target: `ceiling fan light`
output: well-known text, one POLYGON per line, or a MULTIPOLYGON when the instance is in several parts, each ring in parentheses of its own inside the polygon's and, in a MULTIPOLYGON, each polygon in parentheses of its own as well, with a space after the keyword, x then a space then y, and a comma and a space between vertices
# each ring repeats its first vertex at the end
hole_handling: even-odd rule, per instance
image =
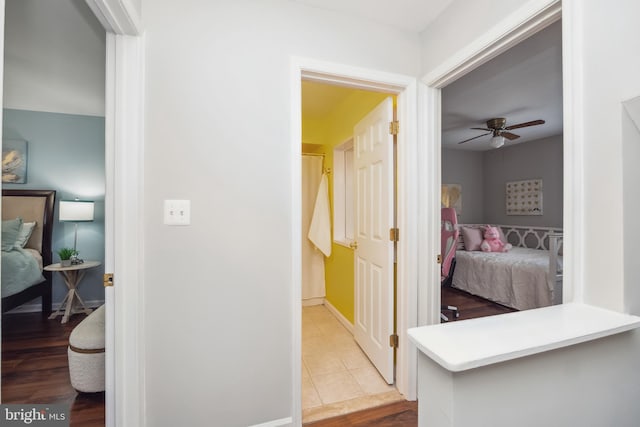
POLYGON ((504 145, 505 139, 503 136, 498 136, 500 135, 492 137, 489 144, 491 147, 496 149, 501 147, 504 145))

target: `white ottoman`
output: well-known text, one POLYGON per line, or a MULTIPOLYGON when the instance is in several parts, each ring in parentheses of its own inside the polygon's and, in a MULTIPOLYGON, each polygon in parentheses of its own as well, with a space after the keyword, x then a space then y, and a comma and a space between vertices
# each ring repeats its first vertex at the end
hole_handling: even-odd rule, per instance
POLYGON ((100 392, 105 390, 105 318, 103 305, 98 308, 74 328, 69 337, 68 357, 70 377, 73 388, 80 392, 100 392))

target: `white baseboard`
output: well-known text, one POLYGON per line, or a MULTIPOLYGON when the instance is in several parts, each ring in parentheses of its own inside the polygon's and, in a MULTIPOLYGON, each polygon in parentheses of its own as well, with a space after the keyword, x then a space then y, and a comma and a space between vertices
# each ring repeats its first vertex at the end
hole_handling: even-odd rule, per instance
POLYGON ((337 308, 336 308, 327 300, 325 300, 324 304, 327 308, 337 319, 348 331, 350 333, 353 335, 353 324, 345 317, 339 312, 337 308))
POLYGON ((292 417, 286 417, 288 418, 284 418, 267 422, 250 426, 251 427, 275 427, 290 426, 294 423, 292 417))
MULTIPOLYGON (((40 302, 24 304, 11 310, 7 312, 7 314, 30 313, 37 312, 41 312, 42 306, 40 302)), ((98 307, 104 304, 104 300, 90 300, 88 301, 84 301, 86 306, 90 308, 98 307)), ((51 304, 53 312, 62 306, 61 302, 51 304)))

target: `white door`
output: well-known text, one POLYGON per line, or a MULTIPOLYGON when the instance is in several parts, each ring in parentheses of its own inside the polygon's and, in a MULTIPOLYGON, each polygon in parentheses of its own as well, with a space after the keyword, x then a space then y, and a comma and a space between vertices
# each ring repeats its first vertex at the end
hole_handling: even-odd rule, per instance
POLYGON ((394 349, 390 345, 390 337, 393 333, 394 319, 393 277, 394 273, 393 265, 394 245, 390 238, 390 230, 393 226, 394 216, 394 202, 393 137, 389 131, 389 125, 393 118, 393 102, 391 96, 380 104, 354 127, 354 169, 356 173, 355 252, 355 315, 354 336, 357 342, 388 383, 394 384, 394 349))

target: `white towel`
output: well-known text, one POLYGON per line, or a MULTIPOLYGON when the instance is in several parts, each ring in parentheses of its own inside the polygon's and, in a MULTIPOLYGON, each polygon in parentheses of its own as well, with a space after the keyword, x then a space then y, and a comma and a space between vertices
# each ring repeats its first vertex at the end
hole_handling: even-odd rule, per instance
POLYGON ((320 183, 316 198, 312 219, 308 235, 308 239, 328 258, 331 254, 331 226, 330 207, 328 189, 328 179, 326 174, 323 174, 320 183))

